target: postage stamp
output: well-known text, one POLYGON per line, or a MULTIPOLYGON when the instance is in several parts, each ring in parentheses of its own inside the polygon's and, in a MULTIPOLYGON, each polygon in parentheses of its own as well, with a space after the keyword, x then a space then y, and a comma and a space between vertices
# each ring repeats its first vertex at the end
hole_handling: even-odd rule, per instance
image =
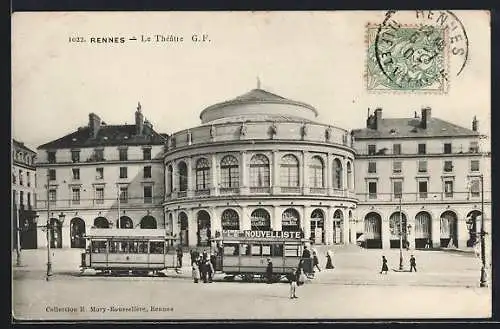
POLYGON ((376 91, 434 93, 442 94, 448 92, 450 81, 450 76, 458 76, 462 71, 467 61, 468 49, 468 39, 462 24, 453 13, 446 11, 439 12, 423 11, 406 12, 402 13, 389 11, 381 24, 367 24, 366 37, 366 86, 368 91, 376 91))

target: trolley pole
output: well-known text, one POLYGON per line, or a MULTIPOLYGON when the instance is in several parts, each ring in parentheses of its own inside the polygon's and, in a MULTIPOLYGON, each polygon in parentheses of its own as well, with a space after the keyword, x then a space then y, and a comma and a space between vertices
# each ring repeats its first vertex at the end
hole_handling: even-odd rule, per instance
POLYGON ((401 272, 403 269, 403 263, 402 246, 403 238, 402 240, 403 235, 402 218, 402 194, 401 192, 399 202, 400 200, 399 209, 399 225, 400 241, 399 252, 400 250, 399 269, 401 272))
POLYGON ((484 185, 483 174, 480 175, 481 185, 481 229, 480 233, 481 253, 481 261, 482 261, 480 281, 480 287, 486 287, 488 286, 486 274, 486 266, 485 243, 485 237, 486 231, 485 233, 484 214, 484 185))
POLYGON ((50 212, 50 199, 49 201, 50 192, 49 181, 50 183, 49 171, 47 171, 47 221, 46 226, 47 248, 47 264, 46 281, 49 281, 49 279, 52 274, 51 248, 51 233, 50 212))

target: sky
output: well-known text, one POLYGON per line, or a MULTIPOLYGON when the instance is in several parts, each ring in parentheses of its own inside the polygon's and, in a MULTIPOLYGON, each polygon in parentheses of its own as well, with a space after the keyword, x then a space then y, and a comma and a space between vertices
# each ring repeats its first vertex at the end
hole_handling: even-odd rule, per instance
POLYGON ((88 114, 94 112, 108 124, 132 124, 139 100, 144 114, 158 132, 169 133, 199 125, 201 111, 212 104, 231 99, 257 87, 257 76, 261 82, 261 88, 284 97, 310 104, 319 110, 317 121, 349 129, 364 128, 368 109, 382 108, 384 117, 410 117, 424 106, 431 106, 433 116, 470 128, 473 116, 478 116, 481 134, 490 135, 490 17, 485 11, 453 11, 462 23, 469 39, 469 51, 467 63, 459 77, 451 73, 448 94, 427 94, 420 92, 367 92, 364 78, 366 67, 366 25, 382 23, 385 12, 342 11, 338 12, 170 12, 16 13, 12 16, 12 136, 34 149, 42 144, 61 137, 88 123, 88 114), (126 43, 110 44, 90 43, 90 37, 125 37, 126 43), (157 34, 184 37, 184 42, 154 42, 157 34), (192 42, 192 34, 208 35, 209 42, 192 42), (86 42, 69 42, 69 37, 83 37, 86 42), (140 42, 141 35, 153 37, 153 42, 140 42), (135 35, 138 41, 127 41, 135 35))

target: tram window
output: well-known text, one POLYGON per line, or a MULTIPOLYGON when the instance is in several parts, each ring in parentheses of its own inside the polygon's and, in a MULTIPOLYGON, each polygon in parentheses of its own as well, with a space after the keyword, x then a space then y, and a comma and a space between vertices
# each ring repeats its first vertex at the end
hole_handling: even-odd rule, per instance
POLYGON ((92 241, 91 245, 92 247, 92 252, 95 253, 105 253, 106 251, 106 241, 92 241))
POLYGON ((239 245, 237 244, 224 244, 223 251, 223 255, 226 255, 231 256, 236 255, 236 257, 239 253, 239 245))
POLYGON ((297 245, 285 245, 285 253, 284 251, 285 257, 298 257, 299 255, 299 246, 297 245))
POLYGON ((250 255, 251 253, 250 254, 251 245, 249 244, 241 244, 240 251, 240 255, 250 255))
POLYGON ((275 244, 271 246, 272 248, 272 256, 277 257, 282 257, 283 255, 283 245, 279 244, 275 244))
POLYGON ((254 256, 260 256, 261 254, 261 246, 259 245, 252 245, 251 248, 251 255, 254 256))
POLYGON ((271 254, 271 245, 262 245, 262 256, 270 256, 271 254))
POLYGON ((150 253, 153 254, 163 254, 164 252, 164 242, 162 241, 154 241, 150 242, 150 253))
POLYGON ((110 241, 109 246, 109 252, 112 253, 118 253, 120 249, 119 242, 115 241, 110 241))
POLYGON ((127 243, 129 244, 129 251, 127 252, 132 253, 137 253, 138 251, 138 242, 136 241, 132 242, 127 243))
POLYGON ((148 247, 147 242, 143 241, 139 241, 141 242, 138 242, 138 252, 141 253, 148 253, 148 247))

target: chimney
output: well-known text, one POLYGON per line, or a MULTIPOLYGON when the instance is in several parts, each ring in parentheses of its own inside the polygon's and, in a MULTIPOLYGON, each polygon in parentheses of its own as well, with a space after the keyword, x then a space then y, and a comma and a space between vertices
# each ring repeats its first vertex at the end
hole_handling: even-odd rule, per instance
POLYGON ((478 119, 477 121, 476 116, 474 116, 472 123, 472 130, 475 132, 479 131, 478 130, 478 119))
POLYGON ((143 131, 144 127, 144 119, 143 115, 141 111, 141 105, 139 101, 138 103, 137 110, 135 113, 135 121, 136 131, 136 135, 141 135, 143 131))
POLYGON ((101 121, 100 117, 93 113, 90 113, 89 116, 89 124, 88 124, 90 131, 90 137, 92 138, 96 138, 101 125, 101 121))
POLYGON ((153 130, 153 127, 151 123, 146 119, 145 120, 143 126, 143 134, 146 135, 151 135, 153 130))
POLYGON ((429 126, 431 118, 431 109, 430 107, 426 107, 421 109, 421 126, 423 129, 427 129, 428 125, 429 126))

